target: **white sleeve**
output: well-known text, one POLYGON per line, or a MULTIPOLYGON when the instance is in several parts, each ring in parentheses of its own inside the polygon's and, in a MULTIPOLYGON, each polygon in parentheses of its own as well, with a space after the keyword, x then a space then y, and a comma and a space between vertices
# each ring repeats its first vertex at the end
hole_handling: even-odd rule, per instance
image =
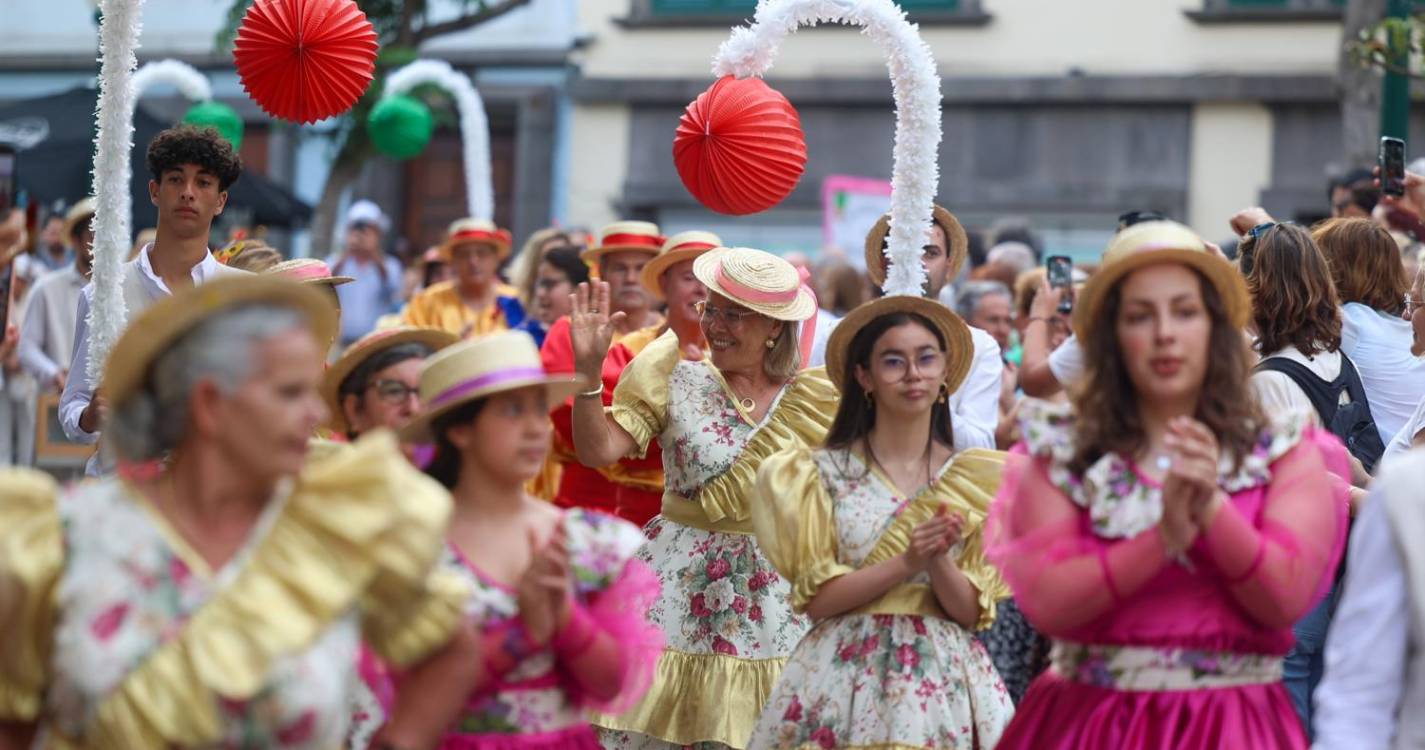
POLYGON ((1386 750, 1391 746, 1403 692, 1404 668, 1407 659, 1409 614, 1405 575, 1384 505, 1384 492, 1390 491, 1384 484, 1373 492, 1356 523, 1350 540, 1343 594, 1333 618, 1326 643, 1324 676, 1314 695, 1314 750, 1386 750))
POLYGON ((19 346, 19 356, 22 367, 28 372, 47 390, 48 384, 62 368, 45 354, 43 343, 46 328, 45 319, 47 311, 42 298, 51 287, 47 286, 37 286, 29 296, 20 333, 19 346))
POLYGON ((1264 411, 1269 414, 1303 410, 1309 413, 1313 424, 1319 427, 1319 416, 1310 400, 1290 376, 1278 371, 1265 370, 1256 372, 1250 376, 1249 383, 1264 411))
POLYGON ((62 428, 66 436, 72 441, 89 444, 97 442, 100 433, 86 433, 79 425, 81 415, 90 403, 95 385, 88 376, 89 345, 87 333, 87 322, 92 286, 86 286, 81 294, 77 305, 74 346, 71 370, 61 397, 59 415, 62 428))
POLYGON ((1387 446, 1381 460, 1382 465, 1389 459, 1393 459, 1410 451, 1413 446, 1416 435, 1425 429, 1425 399, 1421 400, 1412 416, 1396 434, 1387 446))
POLYGON ((950 398, 948 406, 951 410, 955 447, 957 451, 977 447, 993 449, 995 445, 995 433, 999 416, 999 401, 1003 369, 1000 349, 993 337, 981 329, 970 327, 974 344, 974 357, 970 371, 962 384, 950 398))
POLYGON ((1075 336, 1073 334, 1048 356, 1048 367, 1055 378, 1061 386, 1066 388, 1075 382, 1083 375, 1085 368, 1083 351, 1075 336))

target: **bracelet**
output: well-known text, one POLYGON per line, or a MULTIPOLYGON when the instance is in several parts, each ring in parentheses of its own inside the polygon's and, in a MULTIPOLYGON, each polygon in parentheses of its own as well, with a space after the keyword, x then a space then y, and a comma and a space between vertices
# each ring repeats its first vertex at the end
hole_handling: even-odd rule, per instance
POLYGON ((576 393, 577 398, 593 398, 601 396, 604 391, 604 386, 601 380, 597 388, 590 390, 576 393))
POLYGON ((1026 328, 1034 322, 1045 322, 1047 325, 1048 319, 1040 316, 1032 316, 1027 319, 1025 324, 1026 328))

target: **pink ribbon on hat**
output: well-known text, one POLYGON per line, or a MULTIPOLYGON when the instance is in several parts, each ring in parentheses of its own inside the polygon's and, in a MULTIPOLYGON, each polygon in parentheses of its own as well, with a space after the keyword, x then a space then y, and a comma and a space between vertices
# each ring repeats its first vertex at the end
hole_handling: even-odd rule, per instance
POLYGON ((544 377, 546 373, 542 367, 513 367, 484 374, 475 378, 461 382, 443 391, 435 396, 426 404, 427 409, 437 407, 472 391, 513 380, 544 377))
POLYGON ((282 273, 283 276, 299 281, 305 281, 331 278, 332 274, 325 262, 321 261, 314 262, 290 269, 282 273))
POLYGON ((745 285, 730 276, 719 261, 716 276, 719 286, 730 292, 738 299, 760 304, 786 304, 796 300, 801 290, 806 290, 813 300, 814 311, 811 317, 801 322, 800 345, 803 367, 809 362, 815 333, 817 315, 814 310, 820 307, 814 290, 807 282, 810 278, 810 272, 804 267, 797 267, 800 285, 789 289, 772 291, 756 289, 745 285))

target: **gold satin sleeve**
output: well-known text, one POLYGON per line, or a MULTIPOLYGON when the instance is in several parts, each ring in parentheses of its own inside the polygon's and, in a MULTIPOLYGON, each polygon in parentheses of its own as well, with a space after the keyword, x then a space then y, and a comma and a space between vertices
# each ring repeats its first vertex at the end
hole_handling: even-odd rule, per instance
POLYGON ((641 459, 646 455, 648 445, 662 433, 666 424, 668 409, 669 378, 681 355, 676 334, 671 329, 642 349, 624 369, 614 390, 612 404, 608 409, 609 416, 637 442, 637 453, 630 454, 641 459))
POLYGON ((792 609, 802 614, 824 583, 855 570, 838 560, 838 542, 831 500, 823 485, 817 465, 809 448, 802 446, 783 450, 766 458, 757 473, 756 501, 750 504, 752 522, 760 548, 778 572, 792 584, 792 609))
POLYGON ((38 718, 49 679, 54 629, 57 621, 56 588, 64 566, 62 527, 56 507, 58 485, 46 474, 28 470, 0 470, 0 722, 31 722, 38 718))
POLYGON ((949 511, 961 513, 966 520, 962 531, 963 545, 956 565, 976 588, 981 612, 975 630, 984 630, 992 624, 996 615, 997 602, 1010 596, 1009 588, 998 571, 984 557, 984 528, 990 506, 998 489, 1007 454, 999 451, 975 448, 959 452, 951 465, 932 486, 921 493, 887 529, 862 564, 868 566, 884 561, 908 548, 912 529, 931 518, 942 505, 949 511))
POLYGON ((220 738, 219 698, 249 700, 266 686, 275 663, 285 655, 308 650, 328 628, 355 610, 362 613, 366 634, 374 646, 401 661, 413 660, 446 640, 460 621, 464 598, 443 579, 433 575, 452 505, 445 490, 409 465, 390 432, 381 431, 363 437, 348 449, 308 465, 280 513, 238 576, 185 624, 181 633, 158 648, 125 677, 98 707, 87 731, 89 746, 133 748, 207 746, 220 738))

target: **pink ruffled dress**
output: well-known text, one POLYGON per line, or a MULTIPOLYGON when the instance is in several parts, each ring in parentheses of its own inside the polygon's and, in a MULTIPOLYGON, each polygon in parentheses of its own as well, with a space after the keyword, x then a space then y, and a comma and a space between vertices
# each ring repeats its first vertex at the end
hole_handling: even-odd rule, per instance
POLYGON ((1161 489, 1127 460, 1110 453, 1078 476, 1067 470, 1073 451, 1073 421, 1066 409, 1027 401, 1023 435, 993 508, 988 528, 990 559, 998 565, 1030 623, 1053 640, 1052 667, 1032 684, 997 747, 1001 750, 1064 750, 1084 748, 1206 750, 1304 750, 1308 743, 1282 680, 1282 658, 1293 645, 1291 626, 1324 595, 1344 545, 1348 508, 1342 485, 1327 474, 1348 472, 1346 453, 1334 436, 1311 426, 1303 413, 1274 419, 1253 452, 1235 468, 1225 461, 1218 482, 1231 499, 1185 555, 1169 559, 1155 526, 1161 514, 1161 489))
POLYGON ((515 591, 484 574, 452 546, 448 546, 446 564, 466 578, 475 592, 466 612, 479 626, 485 644, 487 672, 495 678, 470 697, 461 716, 439 746, 443 750, 597 750, 600 746, 584 710, 621 711, 640 698, 647 689, 663 645, 662 629, 649 622, 646 614, 659 595, 659 582, 646 565, 633 557, 646 540, 637 526, 598 512, 576 509, 566 512, 562 521, 567 539, 575 601, 569 624, 544 647, 531 647, 522 628, 515 591), (579 674, 593 676, 581 682, 579 674))

